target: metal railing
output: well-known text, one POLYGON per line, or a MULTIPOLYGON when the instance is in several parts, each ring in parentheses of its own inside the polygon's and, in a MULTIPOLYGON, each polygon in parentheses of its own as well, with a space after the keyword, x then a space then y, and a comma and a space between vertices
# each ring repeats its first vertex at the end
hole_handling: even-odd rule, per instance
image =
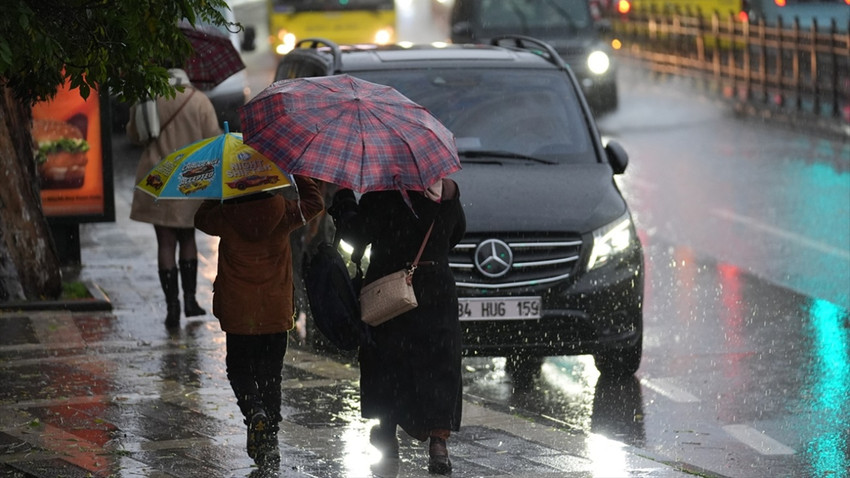
POLYGON ((763 20, 756 24, 741 21, 731 14, 726 17, 674 12, 662 14, 648 13, 627 18, 612 18, 611 39, 622 43, 618 56, 638 60, 656 72, 692 76, 713 82, 726 98, 761 111, 784 113, 793 116, 815 118, 833 124, 846 132, 850 127, 850 27, 840 31, 834 22, 825 29, 814 22, 808 27, 802 27, 796 19, 791 25, 766 25, 763 20))

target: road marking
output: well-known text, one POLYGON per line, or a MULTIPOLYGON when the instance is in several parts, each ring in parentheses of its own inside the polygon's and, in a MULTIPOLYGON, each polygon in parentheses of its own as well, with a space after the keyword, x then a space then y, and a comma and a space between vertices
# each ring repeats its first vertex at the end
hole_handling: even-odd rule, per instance
POLYGON ((722 428, 730 435, 744 444, 764 455, 790 455, 795 453, 795 451, 761 432, 745 425, 727 425, 722 428))
POLYGON ((850 260, 850 251, 839 249, 808 238, 798 234, 786 231, 745 216, 738 215, 731 211, 723 209, 712 209, 710 213, 721 218, 726 219, 790 240, 800 243, 806 246, 820 251, 846 260, 850 260))
POLYGON ((647 379, 641 379, 640 383, 650 389, 662 395, 675 402, 682 403, 695 403, 700 401, 697 397, 682 389, 674 385, 665 379, 655 379, 651 381, 647 379))

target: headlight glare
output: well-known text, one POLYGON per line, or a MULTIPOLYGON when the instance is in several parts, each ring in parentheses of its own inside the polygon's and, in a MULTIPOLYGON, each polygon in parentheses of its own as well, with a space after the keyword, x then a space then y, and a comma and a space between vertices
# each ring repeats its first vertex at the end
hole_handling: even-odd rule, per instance
POLYGON ((592 270, 606 264, 619 254, 628 249, 631 244, 633 239, 632 233, 631 218, 627 215, 593 232, 593 245, 588 264, 587 269, 592 270))
POLYGON ((377 31, 374 36, 374 43, 381 45, 385 45, 391 43, 394 35, 393 31, 389 28, 384 28, 377 31))
POLYGON ((610 67, 610 58, 606 53, 600 50, 595 50, 587 57, 587 66, 592 73, 599 75, 606 73, 610 67))
POLYGON ((288 53, 294 49, 297 40, 294 34, 290 33, 285 30, 281 30, 278 34, 278 39, 282 42, 275 47, 275 52, 279 55, 284 55, 288 53))

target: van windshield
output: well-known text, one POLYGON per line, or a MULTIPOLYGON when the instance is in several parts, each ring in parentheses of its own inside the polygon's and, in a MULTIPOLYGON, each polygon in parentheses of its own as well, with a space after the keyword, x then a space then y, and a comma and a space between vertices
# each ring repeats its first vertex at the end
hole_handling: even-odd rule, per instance
POLYGON ((586 122, 581 112, 579 101, 560 70, 544 70, 531 72, 527 70, 479 69, 457 69, 393 70, 350 72, 355 76, 372 82, 389 85, 427 109, 454 133, 459 153, 469 152, 469 157, 483 158, 482 152, 493 152, 495 157, 509 157, 513 153, 518 158, 535 159, 548 163, 597 162, 586 122))
POLYGON ((566 26, 570 30, 579 30, 584 29, 592 25, 592 20, 585 0, 540 0, 536 1, 520 0, 477 0, 479 16, 478 20, 482 29, 489 30, 507 30, 529 34, 558 29, 562 29, 566 26))

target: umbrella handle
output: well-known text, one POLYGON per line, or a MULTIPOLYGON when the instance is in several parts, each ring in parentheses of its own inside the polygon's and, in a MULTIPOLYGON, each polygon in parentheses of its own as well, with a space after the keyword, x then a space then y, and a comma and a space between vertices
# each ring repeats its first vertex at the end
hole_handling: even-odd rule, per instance
POLYGON ((291 184, 295 190, 297 197, 297 207, 302 221, 302 225, 306 225, 307 221, 303 213, 301 206, 300 192, 298 189, 298 187, 293 175, 288 173, 285 173, 291 184))

